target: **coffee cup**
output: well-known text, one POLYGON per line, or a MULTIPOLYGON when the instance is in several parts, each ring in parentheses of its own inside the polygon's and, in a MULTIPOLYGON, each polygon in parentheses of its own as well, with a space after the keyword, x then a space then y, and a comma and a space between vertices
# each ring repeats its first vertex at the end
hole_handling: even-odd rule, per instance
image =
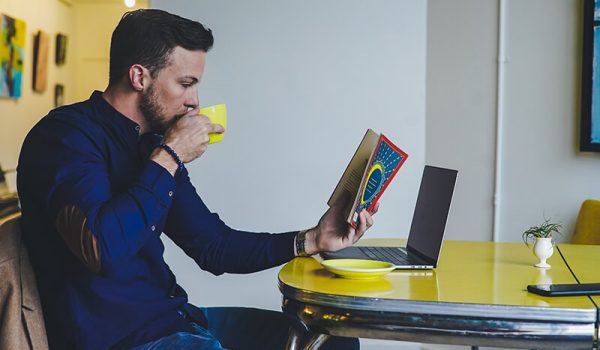
MULTIPOLYGON (((227 113, 225 104, 218 104, 215 105, 204 107, 200 109, 199 114, 207 116, 210 120, 212 124, 217 124, 227 128, 227 113)), ((219 142, 224 138, 224 133, 209 133, 209 144, 219 142)))

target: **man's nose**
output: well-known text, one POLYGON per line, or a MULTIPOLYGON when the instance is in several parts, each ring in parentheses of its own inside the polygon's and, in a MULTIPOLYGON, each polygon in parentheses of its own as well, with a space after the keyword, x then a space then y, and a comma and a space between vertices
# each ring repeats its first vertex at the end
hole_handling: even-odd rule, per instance
POLYGON ((189 97, 187 98, 185 102, 185 106, 192 109, 195 108, 197 108, 199 106, 199 102, 198 93, 197 89, 193 89, 194 91, 190 93, 189 97))

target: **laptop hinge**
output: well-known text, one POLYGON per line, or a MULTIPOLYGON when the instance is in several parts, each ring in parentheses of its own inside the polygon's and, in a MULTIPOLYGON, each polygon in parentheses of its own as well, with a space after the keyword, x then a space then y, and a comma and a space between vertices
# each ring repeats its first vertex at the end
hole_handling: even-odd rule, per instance
POLYGON ((415 249, 410 246, 407 245, 406 250, 411 254, 413 254, 417 256, 424 261, 429 265, 431 265, 434 267, 436 267, 436 260, 429 257, 415 249))

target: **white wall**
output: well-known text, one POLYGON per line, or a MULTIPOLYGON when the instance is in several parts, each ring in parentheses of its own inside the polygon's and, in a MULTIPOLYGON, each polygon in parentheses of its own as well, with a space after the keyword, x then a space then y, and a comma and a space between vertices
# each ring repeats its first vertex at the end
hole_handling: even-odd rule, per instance
MULTIPOLYGON (((223 143, 211 146, 206 154, 190 166, 191 176, 206 204, 232 226, 245 229, 276 232, 307 228, 315 224, 326 208, 326 202, 365 131, 369 127, 384 133, 410 154, 409 158, 381 200, 382 206, 374 227, 369 233, 370 237, 407 236, 424 160, 425 24, 426 3, 421 1, 380 1, 375 4, 361 1, 271 1, 242 2, 188 1, 152 1, 152 6, 180 14, 204 23, 214 30, 215 47, 209 54, 200 94, 202 105, 227 102, 229 110, 229 127, 223 143)), ((245 305, 280 310, 280 295, 277 289, 277 268, 253 275, 213 277, 199 271, 178 250, 169 245, 167 258, 179 281, 189 293, 192 301, 202 305, 245 305)))
MULTIPOLYGON (((568 240, 581 202, 587 198, 600 198, 600 155, 578 152, 581 39, 581 0, 508 0, 507 33, 506 95, 501 179, 499 240, 504 241, 519 241, 523 230, 542 221, 544 216, 562 222, 565 226, 563 239, 568 240)), ((448 238, 478 240, 491 240, 492 234, 496 89, 498 1, 461 0, 428 0, 427 117, 427 162, 443 162, 456 165, 461 172, 448 228, 448 238)))
POLYGON ((507 68, 506 146, 504 150, 506 166, 502 173, 504 180, 503 202, 501 218, 501 239, 505 241, 518 240, 523 229, 541 221, 544 215, 563 222, 566 227, 566 240, 570 236, 574 221, 582 201, 588 198, 600 199, 600 154, 578 152, 581 81, 580 77, 582 41, 582 0, 529 0, 525 1, 510 1, 508 54, 510 58, 507 68))
MULTIPOLYGON (((74 75, 70 68, 72 64, 72 50, 67 50, 66 64, 58 68, 54 62, 55 42, 55 35, 59 32, 66 34, 71 40, 74 34, 70 8, 57 0, 50 1, 44 0, 29 0, 25 2, 21 0, 0 0, 0 13, 25 21, 26 27, 24 70, 22 78, 22 96, 18 99, 0 98, 0 164, 4 169, 16 168, 18 156, 23 139, 33 124, 48 112, 54 106, 54 83, 62 83, 65 87, 65 102, 72 101, 72 87, 74 79, 74 75), (32 87, 33 45, 33 36, 39 29, 50 35, 49 46, 47 85, 45 92, 41 93, 33 92, 32 87)), ((12 190, 16 190, 15 173, 7 175, 8 185, 12 190)))
POLYGON ((446 239, 491 240, 492 205, 494 166, 495 109, 497 10, 497 1, 465 0, 442 1, 430 0, 428 4, 427 59, 426 162, 459 170, 456 186, 446 231, 446 239))

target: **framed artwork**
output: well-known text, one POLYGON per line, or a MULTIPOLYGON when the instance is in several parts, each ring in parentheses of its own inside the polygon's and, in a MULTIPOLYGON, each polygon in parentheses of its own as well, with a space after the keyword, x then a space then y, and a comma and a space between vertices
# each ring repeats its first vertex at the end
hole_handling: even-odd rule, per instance
POLYGON ((26 30, 26 26, 25 22, 6 15, 0 15, 0 97, 20 98, 22 89, 22 80, 24 60, 24 53, 26 30))
POLYGON ((33 73, 33 90, 37 92, 43 92, 46 90, 47 82, 48 58, 49 44, 49 35, 41 30, 37 32, 34 38, 34 50, 33 73))
POLYGON ((57 107, 62 106, 64 103, 64 86, 61 84, 57 84, 55 85, 54 94, 54 106, 57 107))
POLYGON ((600 152, 600 0, 584 0, 584 7, 583 49, 582 76, 581 111, 580 134, 580 151, 587 151, 600 152))
POLYGON ((56 65, 60 66, 64 64, 65 62, 66 57, 67 37, 66 35, 59 33, 56 36, 56 43, 55 48, 56 46, 55 55, 55 61, 56 65))

